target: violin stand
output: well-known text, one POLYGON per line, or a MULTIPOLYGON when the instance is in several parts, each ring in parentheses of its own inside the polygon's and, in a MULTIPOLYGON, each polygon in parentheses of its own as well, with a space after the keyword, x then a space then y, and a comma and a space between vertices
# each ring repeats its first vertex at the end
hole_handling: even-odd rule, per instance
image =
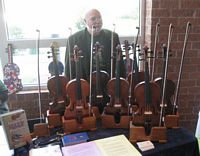
POLYGON ((179 115, 177 114, 175 115, 166 115, 164 119, 164 121, 166 128, 179 128, 179 115))
POLYGON ((62 120, 60 114, 56 113, 49 113, 49 110, 47 110, 47 120, 49 128, 53 128, 62 126, 62 120))
MULTIPOLYGON (((145 127, 143 126, 136 126, 133 124, 133 120, 136 121, 136 123, 140 123, 140 124, 144 123, 144 117, 142 116, 133 116, 133 119, 130 123, 130 136, 129 141, 132 143, 134 143, 138 141, 143 141, 147 140, 154 141, 158 141, 160 143, 165 143, 167 142, 166 131, 166 127, 153 126, 151 129, 150 135, 146 135, 145 131, 145 127)), ((156 122, 156 118, 152 119, 155 121, 153 121, 154 123, 156 122)))
POLYGON ((62 120, 63 130, 65 134, 75 133, 77 132, 90 130, 94 130, 98 129, 96 127, 96 118, 94 116, 84 117, 83 116, 83 120, 81 124, 76 121, 78 120, 74 119, 67 119, 67 120, 63 117, 65 116, 62 116, 62 120))
POLYGON ((110 115, 104 114, 101 116, 102 126, 104 128, 123 128, 127 129, 129 128, 129 124, 131 120, 131 117, 129 116, 122 116, 120 117, 120 121, 121 122, 117 123, 115 121, 114 115, 110 115))
POLYGON ((38 124, 34 124, 34 134, 33 132, 34 136, 35 137, 43 137, 50 136, 50 133, 49 128, 47 123, 36 123, 38 124))
POLYGON ((132 124, 131 122, 130 129, 130 136, 129 141, 132 143, 136 143, 138 141, 143 141, 147 140, 154 141, 158 141, 160 143, 165 143, 167 142, 166 135, 166 127, 153 127, 152 126, 150 135, 146 135, 145 132, 145 128, 142 126, 136 126, 132 125, 132 124))

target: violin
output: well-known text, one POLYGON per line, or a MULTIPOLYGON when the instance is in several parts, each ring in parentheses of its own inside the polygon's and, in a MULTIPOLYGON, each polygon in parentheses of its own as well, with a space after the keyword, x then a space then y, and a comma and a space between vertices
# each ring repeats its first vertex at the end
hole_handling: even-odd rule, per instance
POLYGON ((103 45, 102 47, 99 42, 96 42, 94 46, 95 60, 96 67, 96 71, 93 71, 92 74, 92 102, 93 106, 98 106, 100 113, 104 112, 103 111, 103 109, 109 100, 109 96, 107 94, 107 90, 106 86, 109 80, 109 75, 106 71, 100 70, 100 59, 101 53, 103 49, 103 45))
POLYGON ((169 26, 168 39, 167 47, 166 44, 163 44, 162 48, 163 50, 164 59, 163 64, 163 73, 162 78, 156 78, 154 81, 159 85, 161 90, 162 90, 161 95, 161 99, 160 108, 161 106, 160 113, 160 117, 159 126, 163 126, 164 124, 164 119, 165 115, 171 114, 172 112, 172 107, 171 98, 174 94, 175 88, 175 83, 171 80, 167 78, 168 63, 169 53, 170 45, 172 37, 173 29, 174 28, 172 24, 170 24, 169 26))
POLYGON ((126 71, 126 78, 129 74, 130 73, 131 73, 132 64, 133 60, 131 59, 130 58, 129 50, 131 49, 130 45, 127 39, 126 41, 125 39, 124 43, 125 57, 125 63, 126 69, 125 67, 126 71))
POLYGON ((128 100, 128 95, 129 83, 124 78, 120 77, 120 62, 122 58, 122 51, 120 45, 117 46, 116 63, 116 72, 115 77, 109 80, 107 85, 108 91, 109 96, 110 94, 110 102, 108 106, 106 108, 105 106, 104 113, 106 114, 110 114, 115 116, 115 120, 117 124, 118 123, 120 122, 120 117, 123 115, 129 115, 128 104, 127 98, 128 100))
POLYGON ((74 58, 76 69, 76 78, 69 81, 66 87, 66 92, 69 97, 70 101, 70 103, 67 107, 64 114, 64 118, 67 120, 72 119, 76 119, 79 124, 81 124, 83 121, 83 117, 88 117, 90 113, 88 107, 89 109, 89 105, 87 102, 87 98, 89 95, 90 90, 89 85, 89 84, 86 80, 82 79, 80 73, 81 73, 80 69, 81 69, 80 65, 81 51, 76 44, 74 47, 74 58))
POLYGON ((47 83, 47 87, 49 91, 50 95, 53 99, 53 103, 52 101, 49 105, 49 113, 58 113, 61 115, 63 115, 65 110, 66 105, 67 107, 68 102, 66 92, 66 88, 65 90, 66 85, 68 82, 67 78, 63 76, 59 75, 59 71, 58 66, 57 59, 56 55, 58 54, 58 44, 55 42, 54 41, 51 45, 51 52, 47 52, 52 54, 53 55, 48 57, 50 58, 51 57, 53 58, 54 72, 55 75, 50 78, 47 83))
POLYGON ((172 102, 173 101, 171 101, 175 91, 175 84, 172 80, 168 79, 166 75, 165 74, 165 70, 167 73, 166 69, 167 70, 166 62, 168 58, 167 56, 166 58, 167 52, 167 47, 164 43, 163 46, 163 52, 164 56, 163 69, 163 73, 162 77, 155 78, 154 80, 160 87, 162 91, 161 95, 161 99, 162 101, 162 97, 163 95, 165 106, 165 112, 163 112, 167 115, 172 114, 173 107, 172 102), (165 91, 163 90, 164 88, 165 90, 165 91))
POLYGON ((136 105, 134 93, 134 89, 137 84, 143 81, 144 81, 145 77, 144 79, 144 71, 139 71, 138 62, 136 54, 137 43, 138 39, 139 32, 139 28, 137 26, 138 31, 136 39, 136 42, 132 44, 133 56, 132 70, 131 71, 129 74, 127 79, 130 85, 129 92, 129 100, 131 105, 136 105))
MULTIPOLYGON (((63 62, 57 61, 57 67, 59 76, 60 75, 62 75, 64 71, 64 65, 61 63, 63 62)), ((55 74, 55 70, 54 61, 50 62, 50 63, 48 67, 49 72, 51 75, 52 76, 56 75, 55 74)))
POLYGON ((143 81, 139 83, 135 86, 134 93, 136 101, 138 104, 139 109, 139 113, 136 115, 140 115, 144 117, 144 123, 141 123, 144 125, 146 133, 149 134, 152 126, 157 125, 158 125, 159 118, 157 117, 158 111, 158 105, 160 102, 160 87, 154 82, 149 80, 149 71, 148 62, 146 58, 148 50, 148 47, 146 46, 143 48, 145 57, 144 59, 145 61, 145 81, 143 81))
POLYGON ((23 87, 21 79, 19 79, 20 69, 18 65, 14 63, 13 62, 13 57, 12 44, 8 44, 7 46, 8 58, 8 62, 3 68, 3 73, 5 78, 4 79, 4 84, 7 86, 9 93, 12 93, 22 90, 23 87))

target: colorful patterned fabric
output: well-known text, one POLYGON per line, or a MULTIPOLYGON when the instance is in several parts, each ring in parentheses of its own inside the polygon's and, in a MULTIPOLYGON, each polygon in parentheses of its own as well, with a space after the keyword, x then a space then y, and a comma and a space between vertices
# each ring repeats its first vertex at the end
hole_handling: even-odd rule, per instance
POLYGON ((18 66, 14 63, 9 63, 5 65, 3 69, 4 75, 5 76, 4 83, 7 87, 9 92, 11 93, 21 90, 23 87, 21 81, 22 80, 18 78, 18 76, 20 72, 20 70, 18 66))

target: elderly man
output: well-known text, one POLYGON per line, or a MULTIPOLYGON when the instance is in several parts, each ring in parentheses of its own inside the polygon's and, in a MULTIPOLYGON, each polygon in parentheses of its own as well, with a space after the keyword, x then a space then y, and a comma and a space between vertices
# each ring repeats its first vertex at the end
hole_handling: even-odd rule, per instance
MULTIPOLYGON (((85 15, 85 21, 86 27, 85 29, 78 32, 77 32, 69 37, 67 43, 65 61, 65 73, 66 77, 70 79, 74 79, 76 75, 76 72, 75 63, 71 58, 73 54, 73 49, 76 44, 82 52, 81 55, 84 56, 80 58, 81 63, 81 74, 80 72, 81 77, 89 82, 90 80, 90 68, 91 62, 90 64, 91 45, 93 48, 96 42, 98 42, 103 48, 99 58, 99 66, 100 70, 105 72, 109 75, 108 79, 114 77, 115 69, 115 57, 112 58, 112 69, 111 66, 111 56, 115 55, 117 45, 121 44, 120 43, 119 39, 118 34, 109 30, 105 29, 102 28, 103 24, 102 19, 100 12, 96 9, 90 9, 85 15), (91 41, 93 37, 93 42, 91 42, 91 41), (113 51, 111 52, 112 47, 113 51), (112 70, 112 74, 111 76, 111 72, 112 70)), ((104 107, 109 101, 110 100, 107 94, 106 82, 103 82, 105 83, 101 86, 103 91, 103 95, 104 97, 101 104, 100 103, 99 108, 100 112, 102 112, 104 107)), ((121 77, 125 77, 125 70, 122 58, 120 61, 120 73, 121 77)), ((93 57, 92 66, 92 71, 96 71, 95 57, 93 57)))

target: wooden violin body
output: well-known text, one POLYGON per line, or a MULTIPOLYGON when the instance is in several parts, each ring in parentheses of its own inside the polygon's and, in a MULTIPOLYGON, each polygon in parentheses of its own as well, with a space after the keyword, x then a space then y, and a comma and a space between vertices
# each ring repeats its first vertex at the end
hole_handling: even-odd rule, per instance
POLYGON ((69 81, 66 87, 66 92, 69 97, 70 101, 70 104, 66 107, 64 115, 62 119, 63 124, 63 128, 66 134, 67 133, 76 132, 85 130, 94 129, 96 128, 96 121, 95 117, 91 116, 91 112, 88 102, 87 104, 87 99, 89 95, 90 91, 89 83, 86 80, 82 79, 80 73, 81 73, 80 68, 80 55, 79 57, 80 52, 81 52, 77 46, 74 46, 74 59, 76 66, 76 78, 69 81))
POLYGON ((110 103, 104 108, 104 112, 102 116, 102 121, 103 127, 112 128, 128 128, 129 126, 130 119, 129 112, 128 98, 129 92, 129 83, 124 78, 120 77, 119 63, 121 58, 121 50, 119 45, 118 44, 117 51, 116 71, 116 76, 110 80, 109 81, 107 85, 108 91, 109 96, 110 94, 110 103))
POLYGON ((130 100, 130 104, 133 105, 138 105, 135 100, 134 90, 137 84, 145 80, 144 76, 144 72, 142 71, 136 73, 134 72, 129 74, 127 79, 130 85, 129 88, 130 86, 130 98, 129 96, 130 100))
POLYGON ((49 105, 49 113, 52 114, 59 113, 57 114, 63 115, 65 110, 65 108, 68 104, 68 101, 66 91, 66 86, 68 82, 67 78, 63 76, 54 76, 50 78, 47 83, 47 87, 49 91, 50 95, 53 99, 53 100, 49 105))
MULTIPOLYGON (((150 82, 149 84, 151 95, 151 103, 148 107, 148 110, 152 112, 154 114, 158 114, 160 101, 160 89, 159 85, 154 82, 150 82)), ((139 115, 143 115, 145 112, 146 107, 145 102, 145 82, 143 81, 136 85, 135 90, 134 88, 134 92, 135 98, 138 104, 139 110, 138 108, 138 113, 139 115)))
MULTIPOLYGON (((173 110, 172 97, 174 96, 175 90, 176 85, 175 84, 172 80, 168 79, 166 79, 165 95, 165 98, 164 99, 166 104, 165 113, 167 115, 172 114, 173 110)), ((159 78, 154 79, 154 82, 158 84, 161 90, 162 90, 162 86, 163 80, 160 76, 159 78)))
POLYGON ((54 41, 51 45, 51 52, 48 53, 52 53, 53 63, 54 69, 54 73, 52 77, 48 80, 47 85, 48 91, 49 89, 50 97, 53 99, 51 103, 50 101, 49 108, 49 113, 52 114, 59 114, 62 116, 64 113, 66 105, 67 107, 68 101, 67 102, 66 88, 65 90, 66 85, 68 82, 67 78, 61 75, 59 75, 59 70, 57 64, 58 60, 57 60, 58 48, 58 44, 55 42, 54 41))
POLYGON ((129 84, 125 79, 121 78, 120 79, 120 87, 116 86, 116 78, 112 78, 114 79, 109 80, 108 85, 108 94, 109 94, 111 98, 110 99, 110 103, 105 109, 105 113, 107 114, 111 114, 116 116, 117 119, 117 116, 119 121, 120 116, 124 115, 128 115, 128 101, 127 103, 128 95, 129 84), (118 97, 116 95, 116 90, 120 90, 120 93, 118 97))
POLYGON ((143 125, 145 128, 146 134, 149 134, 151 130, 151 127, 160 125, 159 124, 159 118, 158 113, 159 115, 160 94, 160 89, 159 85, 154 82, 149 80, 149 72, 148 61, 146 60, 147 52, 148 49, 145 45, 144 49, 145 57, 145 81, 141 82, 137 84, 134 90, 135 99, 139 109, 138 110, 137 115, 134 116, 132 121, 134 125, 143 125), (138 119, 137 116, 140 116, 142 120, 136 120, 138 119))
POLYGON ((90 96, 89 95, 89 85, 87 81, 83 79, 80 80, 81 84, 81 89, 82 95, 81 99, 77 100, 76 97, 77 95, 73 92, 76 90, 77 84, 76 80, 75 79, 70 81, 69 82, 66 87, 66 92, 70 99, 70 103, 66 109, 65 112, 64 116, 66 120, 73 119, 77 119, 78 122, 81 123, 83 117, 88 117, 89 115, 89 108, 86 97, 90 96))
POLYGON ((104 108, 109 101, 110 99, 108 95, 107 88, 106 86, 109 80, 109 76, 107 72, 103 71, 99 71, 101 72, 97 74, 97 71, 94 71, 92 74, 92 83, 93 81, 92 86, 92 106, 97 106, 99 108, 99 112, 102 113, 104 108))

